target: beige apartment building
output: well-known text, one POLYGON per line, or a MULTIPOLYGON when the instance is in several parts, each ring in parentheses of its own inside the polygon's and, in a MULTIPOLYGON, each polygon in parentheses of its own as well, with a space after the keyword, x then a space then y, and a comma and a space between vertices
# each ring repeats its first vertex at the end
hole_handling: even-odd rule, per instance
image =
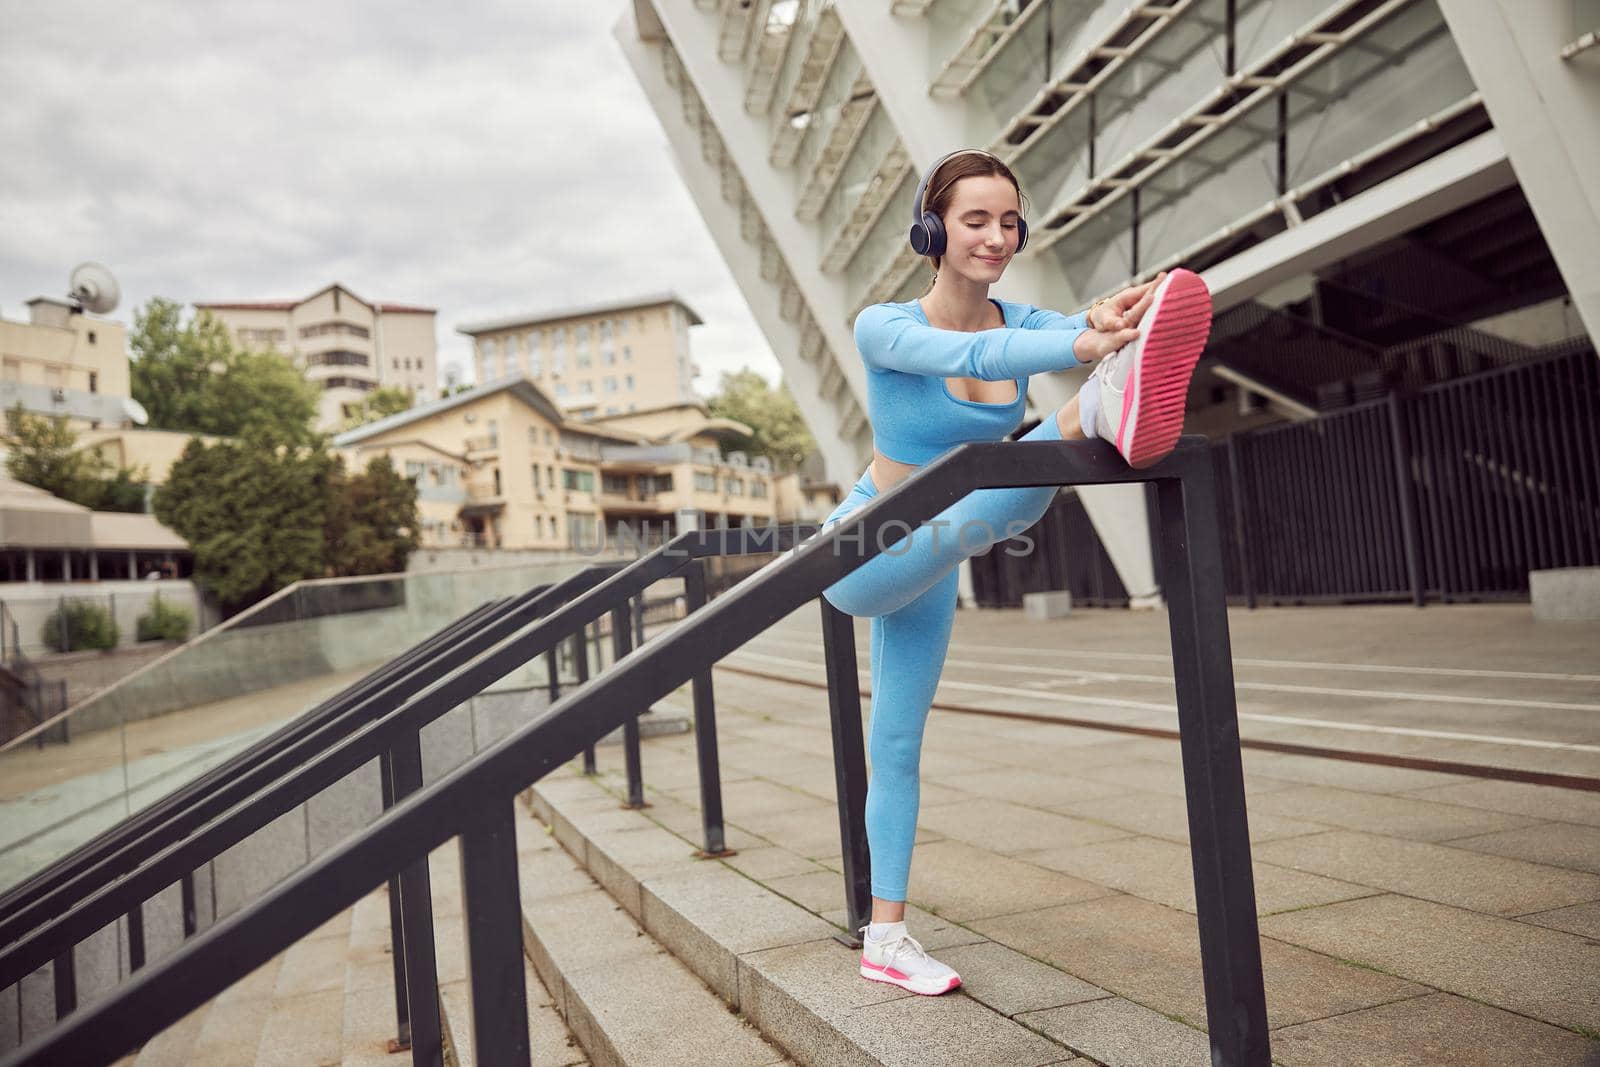
POLYGON ((622 538, 625 546, 695 525, 710 527, 789 521, 778 509, 777 481, 765 457, 748 458, 737 452, 722 456, 720 445, 731 436, 750 433, 744 424, 712 417, 699 402, 667 404, 592 421, 568 418, 532 380, 509 376, 335 436, 334 444, 356 468, 383 454, 418 485, 422 548, 476 547, 514 549, 584 550, 622 538))
POLYGON ((366 301, 336 282, 299 301, 205 302, 193 305, 219 318, 229 329, 237 344, 255 348, 271 348, 293 357, 308 379, 324 390, 318 417, 318 429, 336 429, 368 393, 381 386, 410 390, 419 404, 438 397, 438 374, 434 308, 366 301))
POLYGON ((126 350, 126 329, 122 324, 85 313, 74 302, 48 297, 37 297, 27 302, 30 320, 23 322, 0 319, 0 406, 8 410, 20 402, 25 410, 39 415, 64 416, 74 430, 127 427, 143 420, 131 400, 129 360, 126 350))
POLYGON ((532 381, 570 417, 584 420, 622 414, 665 404, 694 402, 693 380, 699 370, 690 357, 689 328, 702 322, 700 316, 674 293, 660 293, 629 300, 510 317, 460 326, 457 331, 473 338, 476 381, 482 383, 520 375, 532 381))

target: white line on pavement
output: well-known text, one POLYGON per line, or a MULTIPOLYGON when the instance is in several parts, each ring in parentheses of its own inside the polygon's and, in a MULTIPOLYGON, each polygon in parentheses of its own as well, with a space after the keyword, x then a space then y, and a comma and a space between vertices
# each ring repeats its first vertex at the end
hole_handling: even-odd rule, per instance
MULTIPOLYGON (((1342 722, 1268 714, 1239 712, 1238 719, 1338 730, 1512 746, 1600 753, 1600 745, 1442 731, 1376 724, 1342 722)), ((1104 707, 1117 707, 1176 714, 1175 705, 1110 698, 1099 698, 977 683, 941 680, 940 689, 956 689, 1104 707)), ((754 659, 765 662, 814 669, 820 665, 815 662, 740 650, 728 658, 754 659)))

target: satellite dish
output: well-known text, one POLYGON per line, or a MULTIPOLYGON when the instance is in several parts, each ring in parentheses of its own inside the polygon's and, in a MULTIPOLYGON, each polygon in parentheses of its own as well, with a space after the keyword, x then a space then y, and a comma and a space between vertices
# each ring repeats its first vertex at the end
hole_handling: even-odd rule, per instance
POLYGON ((71 297, 86 309, 99 314, 107 314, 117 306, 120 298, 120 287, 108 269, 98 263, 85 262, 75 268, 70 276, 69 289, 71 297))
POLYGON ((148 412, 141 403, 131 397, 127 397, 122 400, 122 408, 124 413, 134 424, 142 426, 147 424, 149 420, 148 412))

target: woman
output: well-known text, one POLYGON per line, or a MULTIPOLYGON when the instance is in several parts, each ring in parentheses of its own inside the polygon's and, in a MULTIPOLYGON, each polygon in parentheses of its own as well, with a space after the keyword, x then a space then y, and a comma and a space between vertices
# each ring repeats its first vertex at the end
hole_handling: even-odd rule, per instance
MULTIPOLYGON (((1170 452, 1181 429, 1187 383, 1210 329, 1210 294, 1194 273, 1176 269, 1071 316, 989 298, 988 292, 1027 239, 1020 185, 1004 162, 984 151, 966 150, 940 159, 918 187, 911 238, 913 249, 931 258, 936 280, 921 300, 869 306, 855 320, 855 339, 867 369, 868 409, 876 445, 871 465, 823 526, 839 521, 958 443, 1000 440, 1021 422, 1028 376, 1094 362, 1095 370, 1072 400, 1021 439, 1031 441, 1108 440, 1134 468, 1148 466, 1170 452)), ((866 809, 873 898, 860 967, 861 976, 933 996, 961 984, 954 970, 930 957, 904 928, 905 899, 919 800, 919 758, 924 726, 944 662, 956 605, 959 562, 1038 522, 1055 494, 1055 487, 976 490, 824 591, 838 610, 871 620, 870 779, 866 809)))

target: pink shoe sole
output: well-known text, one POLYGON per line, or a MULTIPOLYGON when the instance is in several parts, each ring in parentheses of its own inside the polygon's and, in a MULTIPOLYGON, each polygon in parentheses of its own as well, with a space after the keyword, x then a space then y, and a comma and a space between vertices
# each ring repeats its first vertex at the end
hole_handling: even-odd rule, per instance
POLYGON ((1171 452, 1182 429, 1188 385, 1195 365, 1207 342, 1211 321, 1211 298, 1203 279, 1189 270, 1172 269, 1147 314, 1148 329, 1139 342, 1142 346, 1125 392, 1122 417, 1115 445, 1133 469, 1151 466, 1171 452))
POLYGON ((860 969, 861 976, 868 980, 894 985, 924 996, 937 996, 958 988, 962 984, 959 975, 952 975, 949 979, 943 980, 920 979, 907 975, 892 967, 882 966, 871 963, 863 956, 860 969))

